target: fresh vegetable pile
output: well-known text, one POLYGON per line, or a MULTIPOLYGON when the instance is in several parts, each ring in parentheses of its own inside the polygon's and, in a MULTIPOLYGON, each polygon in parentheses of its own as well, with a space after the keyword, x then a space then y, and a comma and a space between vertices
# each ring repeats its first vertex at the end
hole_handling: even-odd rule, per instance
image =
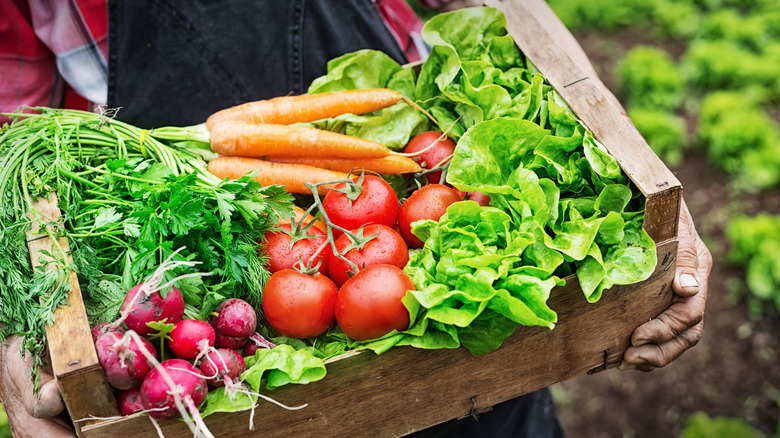
POLYGON ((417 75, 412 68, 399 66, 380 52, 361 51, 332 60, 327 74, 313 82, 310 93, 356 88, 393 87, 423 108, 424 113, 402 101, 380 113, 358 116, 347 115, 316 122, 316 126, 371 139, 399 150, 419 133, 436 128, 458 143, 446 168, 446 182, 459 190, 490 196, 490 207, 462 201, 451 205, 439 221, 417 221, 411 229, 425 247, 410 251, 410 260, 404 269, 417 286, 403 299, 411 314, 411 327, 363 345, 381 352, 392 345, 407 344, 425 348, 465 346, 477 355, 493 350, 520 324, 553 327, 557 314, 545 304, 554 286, 562 284, 564 277, 575 273, 587 300, 596 301, 611 285, 635 283, 648 277, 656 264, 654 244, 642 228, 644 200, 617 164, 525 58, 506 31, 503 14, 492 8, 476 8, 433 17, 426 25, 422 34, 434 48, 417 75), (433 128, 426 114, 436 120, 433 128))
POLYGON ((530 64, 506 32, 503 14, 493 8, 474 8, 433 17, 423 32, 434 50, 419 70, 399 65, 379 51, 358 51, 330 61, 327 74, 313 82, 307 96, 287 96, 219 111, 198 127, 141 130, 104 116, 43 108, 40 115, 23 115, 0 136, 1 241, 8 250, 0 253, 1 335, 25 335, 25 350, 41 357, 44 327, 69 288, 46 270, 31 270, 24 240, 36 198, 56 191, 63 214, 56 231, 70 238, 72 265, 64 254, 54 254, 51 262, 79 273, 100 359, 110 382, 118 391, 123 414, 142 410, 154 418, 185 417, 194 430, 206 430, 200 418, 213 412, 251 409, 261 388, 314 381, 325 376, 323 360, 356 348, 369 348, 380 353, 398 344, 426 348, 466 348, 478 355, 497 349, 519 325, 554 327, 557 317, 546 303, 555 286, 574 273, 588 301, 596 301, 610 286, 646 280, 655 267, 655 245, 642 228, 644 200, 614 160, 530 64))

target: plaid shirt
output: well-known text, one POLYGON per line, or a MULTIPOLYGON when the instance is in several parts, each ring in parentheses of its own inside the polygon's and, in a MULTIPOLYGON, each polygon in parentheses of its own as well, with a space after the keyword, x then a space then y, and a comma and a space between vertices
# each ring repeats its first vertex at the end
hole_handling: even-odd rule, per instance
MULTIPOLYGON (((97 104, 105 104, 107 99, 107 0, 0 0, 0 112, 14 111, 23 106, 39 106, 60 107, 90 110, 97 104)), ((424 59, 428 50, 419 35, 423 24, 404 0, 375 0, 377 8, 399 44, 411 61, 424 59)), ((0 115, 0 126, 9 119, 0 115)))
MULTIPOLYGON (((422 22, 405 0, 374 0, 377 8, 388 27, 410 62, 424 60, 427 56, 430 49, 428 45, 423 41, 421 33, 423 25, 422 22)), ((424 6, 426 2, 421 0, 418 2, 424 6)))
MULTIPOLYGON (((107 93, 107 25, 106 0, 0 0, 0 112, 14 111, 21 106, 43 106, 91 109, 92 104, 105 104, 107 93)), ((0 124, 8 119, 0 115, 0 124)))

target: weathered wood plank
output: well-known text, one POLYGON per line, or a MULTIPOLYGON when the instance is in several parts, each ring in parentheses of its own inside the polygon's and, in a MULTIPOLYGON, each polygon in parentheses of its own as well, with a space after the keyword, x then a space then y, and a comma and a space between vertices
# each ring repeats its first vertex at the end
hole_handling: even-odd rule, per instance
MULTIPOLYGON (((455 418, 460 418, 490 409, 493 405, 576 376, 616 366, 629 345, 631 332, 640 324, 656 316, 670 305, 673 295, 671 290, 677 241, 671 240, 658 246, 658 266, 650 278, 639 285, 619 286, 607 291, 599 302, 591 304, 585 300, 575 278, 568 278, 567 285, 554 290, 549 304, 559 314, 559 322, 553 331, 536 327, 520 327, 499 350, 476 358, 463 348, 452 350, 422 350, 409 347, 397 347, 379 356, 367 351, 336 358, 327 364, 328 374, 323 380, 302 387, 293 385, 264 393, 290 406, 309 403, 305 409, 289 411, 261 401, 254 414, 255 432, 248 430, 250 412, 215 414, 206 418, 207 426, 221 437, 246 437, 261 433, 266 437, 313 436, 323 437, 364 436, 368 430, 376 437, 401 436, 455 418)), ((148 418, 139 417, 95 424, 83 428, 83 437, 118 436, 129 437, 154 436, 154 430, 148 418)), ((189 429, 179 420, 160 423, 166 438, 191 437, 189 429)))
MULTIPOLYGON (((116 401, 99 363, 92 339, 77 275, 72 269, 68 278, 71 289, 68 300, 68 305, 55 310, 55 324, 47 327, 46 334, 50 362, 61 394, 72 419, 84 419, 90 416, 105 417, 118 415, 116 401)), ((40 225, 53 222, 60 217, 56 196, 52 195, 50 199, 39 199, 28 214, 33 220, 32 227, 27 237, 31 261, 34 268, 46 263, 52 259, 48 254, 57 254, 61 251, 68 255, 69 248, 67 238, 60 237, 56 246, 46 233, 41 232, 40 225)), ((80 428, 85 422, 78 422, 75 427, 80 428)))

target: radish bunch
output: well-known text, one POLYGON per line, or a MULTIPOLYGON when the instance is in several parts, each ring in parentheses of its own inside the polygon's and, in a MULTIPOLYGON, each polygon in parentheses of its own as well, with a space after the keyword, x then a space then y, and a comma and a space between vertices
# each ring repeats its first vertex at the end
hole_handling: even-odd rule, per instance
MULTIPOLYGON (((153 419, 183 417, 194 430, 207 431, 198 413, 198 407, 205 399, 210 387, 225 387, 229 390, 246 391, 240 383, 240 375, 247 369, 242 353, 246 344, 246 352, 273 347, 256 332, 257 314, 250 304, 240 299, 230 298, 221 303, 207 321, 184 318, 184 300, 179 290, 170 283, 160 286, 161 270, 151 278, 128 291, 122 306, 119 320, 109 323, 101 323, 93 328, 93 337, 98 357, 109 384, 117 390, 117 399, 121 414, 128 415, 145 412, 153 419), (157 348, 146 336, 156 336, 163 339, 165 343, 157 348), (156 327, 174 325, 168 333, 159 333, 156 327), (174 357, 164 358, 172 353, 174 357)), ((169 269, 177 263, 188 262, 172 262, 160 269, 169 269)))
POLYGON ((156 332, 146 324, 155 321, 175 325, 166 337, 169 349, 176 357, 163 361, 161 367, 168 372, 176 383, 182 386, 196 405, 204 400, 208 385, 223 386, 228 382, 236 382, 246 367, 241 351, 251 336, 255 336, 247 351, 257 349, 259 341, 256 333, 257 317, 255 310, 245 301, 235 298, 226 300, 220 304, 208 322, 194 319, 182 319, 183 301, 180 293, 175 287, 170 289, 164 297, 157 291, 147 295, 139 288, 134 288, 127 294, 124 323, 128 329, 127 334, 120 326, 100 325, 94 330, 96 351, 110 385, 119 390, 141 389, 140 395, 145 409, 168 408, 164 411, 149 412, 155 418, 166 418, 170 415, 177 415, 172 399, 167 396, 166 383, 160 379, 161 370, 148 357, 157 360, 158 353, 151 342, 141 335, 152 335, 156 332), (128 336, 131 330, 136 336, 128 336))

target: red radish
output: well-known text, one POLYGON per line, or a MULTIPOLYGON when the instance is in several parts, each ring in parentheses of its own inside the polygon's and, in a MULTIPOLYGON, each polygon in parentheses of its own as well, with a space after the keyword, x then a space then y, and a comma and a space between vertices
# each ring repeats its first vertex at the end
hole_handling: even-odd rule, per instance
POLYGON ((118 406, 121 414, 125 416, 139 412, 143 410, 143 405, 141 399, 139 387, 127 390, 124 390, 119 393, 117 397, 118 406))
POLYGON ((213 326, 216 333, 216 339, 215 346, 218 348, 228 348, 236 350, 241 348, 255 331, 257 324, 257 319, 256 312, 248 302, 235 298, 229 298, 219 304, 215 311, 217 316, 211 316, 209 321, 213 326))
MULTIPOLYGON (((428 170, 443 166, 448 163, 452 156, 456 147, 456 143, 445 134, 441 132, 433 131, 427 131, 419 134, 410 140, 404 149, 404 154, 414 154, 413 159, 428 170)), ((442 170, 436 170, 425 174, 429 183, 443 183, 441 180, 442 170)))
POLYGON ((207 395, 208 387, 205 380, 200 375, 200 371, 187 361, 180 359, 170 359, 161 363, 159 367, 155 367, 145 378, 140 389, 143 407, 153 419, 163 419, 174 418, 180 415, 180 411, 176 401, 183 401, 188 407, 192 405, 197 406, 201 404, 207 395), (175 399, 180 396, 180 400, 175 399))
POLYGON ((92 328, 92 334, 93 342, 97 342, 97 338, 101 335, 109 331, 116 331, 120 333, 124 333, 124 330, 120 327, 112 327, 112 324, 109 322, 104 322, 98 324, 92 328))
POLYGON ((216 387, 225 386, 226 378, 232 381, 236 381, 239 377, 247 368, 243 357, 234 350, 223 348, 212 350, 205 355, 200 363, 200 368, 202 375, 206 377, 209 384, 216 387))
POLYGON ((213 327, 208 323, 204 321, 191 319, 185 319, 176 323, 174 328, 168 335, 170 339, 168 344, 174 354, 178 357, 187 360, 194 360, 203 352, 214 346, 215 342, 215 332, 213 327))
POLYGON ((172 286, 163 294, 159 291, 150 292, 150 286, 143 286, 148 283, 141 283, 130 290, 127 294, 121 308, 121 313, 126 316, 124 322, 127 327, 141 335, 146 335, 155 331, 147 326, 147 322, 162 321, 174 324, 182 319, 184 308, 184 300, 178 289, 172 286))
POLYGON ((259 332, 255 332, 248 340, 243 347, 243 351, 242 353, 243 357, 254 356, 256 351, 259 349, 268 348, 274 348, 276 345, 266 339, 259 332))
POLYGON ((144 347, 152 357, 156 358, 156 351, 150 342, 144 338, 138 337, 137 341, 116 331, 112 331, 100 335, 95 345, 100 364, 104 370, 107 380, 112 387, 122 390, 138 387, 152 368, 145 354, 139 350, 144 347))

